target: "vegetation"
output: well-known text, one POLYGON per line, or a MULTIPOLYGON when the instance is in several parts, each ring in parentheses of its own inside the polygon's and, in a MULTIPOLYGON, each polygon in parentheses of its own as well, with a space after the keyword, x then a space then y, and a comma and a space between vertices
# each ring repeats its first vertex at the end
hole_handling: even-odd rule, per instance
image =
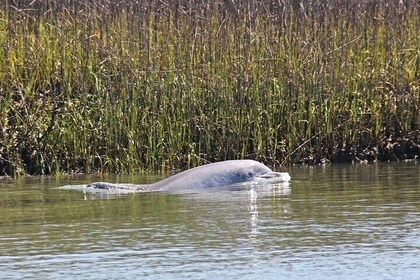
POLYGON ((86 0, 5 0, 0 5, 0 175, 43 174, 70 172, 128 172, 191 167, 205 162, 229 159, 252 158, 271 164, 280 164, 304 162, 405 159, 419 157, 420 91, 419 74, 420 62, 420 5, 418 0, 318 0, 258 1, 186 0, 182 1, 86 0))

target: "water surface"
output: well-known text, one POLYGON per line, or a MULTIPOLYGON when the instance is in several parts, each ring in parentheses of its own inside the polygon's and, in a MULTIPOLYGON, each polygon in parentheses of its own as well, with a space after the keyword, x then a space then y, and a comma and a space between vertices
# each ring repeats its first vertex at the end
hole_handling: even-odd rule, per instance
POLYGON ((291 185, 266 187, 252 186, 194 194, 142 193, 107 197, 83 192, 55 189, 59 185, 78 184, 98 181, 149 183, 161 179, 161 176, 115 177, 95 178, 87 176, 77 176, 59 179, 34 177, 11 181, 7 180, 0 181, 0 279, 131 279, 136 278, 159 279, 262 279, 416 279, 420 270, 420 202, 420 165, 414 162, 407 163, 363 165, 333 165, 310 167, 295 167, 288 170, 292 177, 291 185))

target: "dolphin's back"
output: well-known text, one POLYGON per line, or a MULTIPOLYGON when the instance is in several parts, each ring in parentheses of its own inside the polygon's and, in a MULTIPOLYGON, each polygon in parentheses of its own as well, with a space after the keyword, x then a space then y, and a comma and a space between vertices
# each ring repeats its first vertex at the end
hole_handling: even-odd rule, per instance
POLYGON ((252 181, 256 176, 271 172, 271 169, 260 163, 252 160, 229 160, 205 165, 190 169, 177 174, 151 185, 150 188, 156 190, 172 190, 181 189, 202 188, 206 188, 218 186, 224 186, 242 182, 252 181))

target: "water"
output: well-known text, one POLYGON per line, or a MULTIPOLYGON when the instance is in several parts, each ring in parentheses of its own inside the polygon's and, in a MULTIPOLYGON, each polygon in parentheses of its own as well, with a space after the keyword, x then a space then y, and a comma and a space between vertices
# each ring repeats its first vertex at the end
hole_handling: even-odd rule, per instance
POLYGON ((144 193, 107 197, 75 191, 54 189, 59 185, 84 183, 99 180, 148 183, 162 178, 158 176, 97 178, 82 176, 61 179, 36 177, 12 181, 6 180, 0 181, 0 279, 193 279, 419 279, 420 263, 420 165, 414 162, 408 163, 364 165, 341 165, 289 168, 292 178, 290 187, 279 186, 270 188, 246 187, 215 192, 191 194, 144 193))

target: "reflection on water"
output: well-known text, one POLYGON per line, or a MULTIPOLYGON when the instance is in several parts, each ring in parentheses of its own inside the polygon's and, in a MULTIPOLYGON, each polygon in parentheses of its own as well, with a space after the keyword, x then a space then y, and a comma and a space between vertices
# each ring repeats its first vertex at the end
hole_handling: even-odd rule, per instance
MULTIPOLYGON (((415 279, 419 268, 420 231, 419 227, 420 167, 415 163, 369 165, 342 165, 290 168, 291 185, 238 185, 230 188, 189 193, 147 193, 113 196, 108 199, 93 194, 55 189, 58 185, 83 184, 95 180, 83 177, 62 179, 30 178, 20 181, 2 181, 0 187, 0 279, 45 278, 109 279, 118 278, 206 278, 277 279, 281 278, 304 279, 345 279, 364 278, 415 279)), ((162 178, 150 177, 143 178, 127 177, 105 179, 117 181, 148 183, 162 178)))

